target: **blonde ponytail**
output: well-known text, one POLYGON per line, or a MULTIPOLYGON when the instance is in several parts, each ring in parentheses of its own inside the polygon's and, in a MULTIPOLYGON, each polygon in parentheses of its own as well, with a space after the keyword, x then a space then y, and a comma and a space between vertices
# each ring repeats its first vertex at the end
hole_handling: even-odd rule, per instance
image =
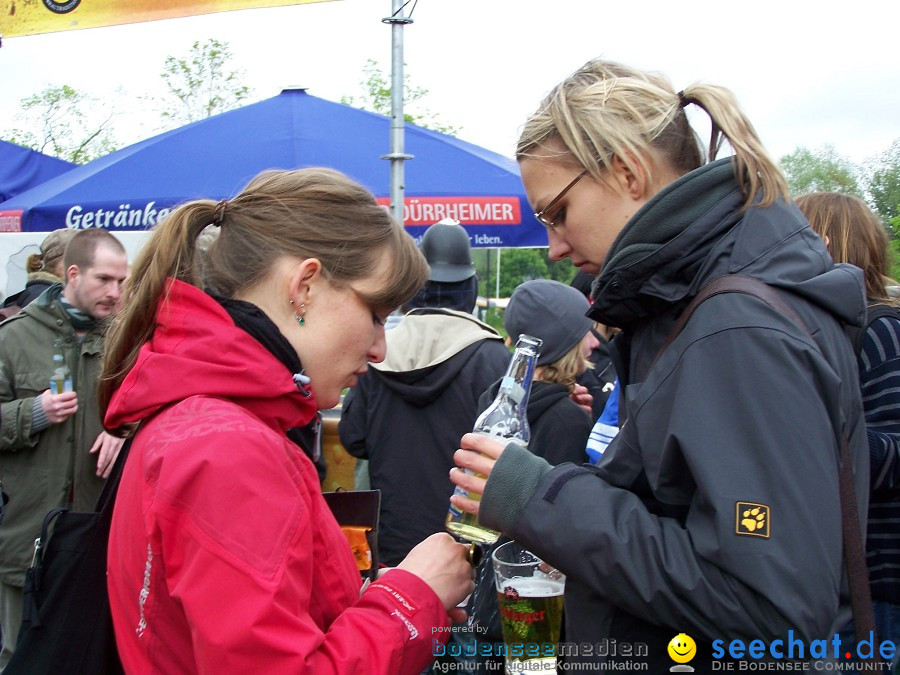
POLYGON ((706 112, 712 123, 708 153, 709 162, 715 159, 725 139, 734 151, 733 159, 735 175, 747 198, 745 208, 749 207, 760 191, 759 205, 764 207, 772 205, 778 197, 789 199, 787 183, 778 165, 770 158, 753 126, 744 114, 732 92, 724 87, 704 84, 694 84, 680 92, 683 103, 694 103, 706 112))

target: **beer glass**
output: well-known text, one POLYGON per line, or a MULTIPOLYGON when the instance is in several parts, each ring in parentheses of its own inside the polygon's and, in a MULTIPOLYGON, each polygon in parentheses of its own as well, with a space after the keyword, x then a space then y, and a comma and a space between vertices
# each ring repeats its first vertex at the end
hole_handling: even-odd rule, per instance
POLYGON ((507 675, 516 675, 538 672, 555 672, 562 617, 565 576, 514 541, 498 546, 492 556, 500 616, 505 647, 505 671, 507 675))

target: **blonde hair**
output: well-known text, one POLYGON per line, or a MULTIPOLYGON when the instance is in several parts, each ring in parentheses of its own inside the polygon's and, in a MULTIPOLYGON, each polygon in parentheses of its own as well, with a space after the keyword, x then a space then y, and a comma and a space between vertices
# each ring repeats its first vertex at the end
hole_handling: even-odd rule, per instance
POLYGON ((744 208, 749 207, 760 191, 760 206, 770 206, 779 196, 788 199, 787 183, 777 164, 767 155, 757 134, 730 91, 720 86, 693 84, 677 94, 664 76, 635 69, 613 62, 597 59, 587 63, 554 88, 524 125, 516 151, 517 159, 527 158, 554 141, 562 142, 567 154, 599 181, 604 180, 616 156, 634 173, 642 172, 652 185, 654 159, 659 158, 680 176, 715 158, 726 139, 734 151, 733 163, 735 175, 746 198, 744 208), (684 108, 689 102, 699 106, 710 118, 712 126, 706 159, 701 152, 699 141, 685 114, 684 108))
POLYGON ((890 297, 885 287, 890 280, 888 275, 889 253, 889 238, 880 220, 861 199, 847 194, 828 192, 817 192, 798 196, 795 201, 815 232, 826 241, 826 245, 833 259, 837 262, 850 263, 860 268, 864 274, 867 298, 871 301, 897 306, 899 301, 890 297))
POLYGON ((112 394, 136 362, 140 347, 151 338, 155 328, 155 313, 170 278, 205 287, 228 299, 266 279, 280 255, 320 259, 326 280, 340 287, 375 274, 384 258, 390 259, 392 272, 389 283, 372 296, 360 296, 370 305, 390 307, 402 304, 426 282, 428 266, 413 240, 370 192, 341 173, 330 169, 315 168, 289 171, 266 171, 254 178, 240 194, 228 201, 202 200, 188 202, 173 210, 156 228, 136 260, 124 292, 123 310, 117 315, 107 339, 99 396, 101 410, 104 414, 112 394), (202 280, 198 268, 198 239, 208 224, 218 224, 221 231, 202 256, 202 280))
POLYGON ((582 342, 580 339, 568 352, 551 364, 541 365, 540 370, 539 381, 564 384, 571 392, 576 383, 576 378, 588 368, 591 367, 591 363, 582 356, 582 342))

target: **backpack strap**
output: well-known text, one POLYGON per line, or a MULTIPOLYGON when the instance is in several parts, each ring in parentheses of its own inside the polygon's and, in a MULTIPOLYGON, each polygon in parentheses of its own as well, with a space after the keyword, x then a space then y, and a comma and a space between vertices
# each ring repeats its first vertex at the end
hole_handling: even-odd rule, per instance
MULTIPOLYGON (((874 635, 875 623, 858 510, 847 438, 843 435, 840 440, 840 502, 844 560, 847 567, 852 612, 857 640, 869 639, 870 632, 874 635)), ((774 288, 757 279, 741 275, 726 275, 715 279, 702 288, 683 311, 654 359, 654 364, 682 331, 697 307, 709 298, 722 293, 739 292, 759 298, 813 337, 810 331, 802 320, 774 288)), ((897 308, 883 306, 886 311, 867 320, 867 324, 884 314, 894 314, 897 308)))
POLYGON ((861 354, 866 332, 871 325, 880 318, 885 317, 892 317, 900 320, 900 308, 894 306, 878 303, 867 306, 865 324, 861 327, 850 327, 851 334, 854 350, 857 355, 861 354))

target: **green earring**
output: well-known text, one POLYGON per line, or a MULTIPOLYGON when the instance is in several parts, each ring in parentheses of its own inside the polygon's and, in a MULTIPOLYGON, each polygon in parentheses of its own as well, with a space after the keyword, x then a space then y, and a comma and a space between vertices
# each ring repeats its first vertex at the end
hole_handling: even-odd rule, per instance
MULTIPOLYGON (((298 314, 296 311, 294 314, 295 318, 301 327, 305 325, 305 319, 303 315, 305 306, 304 303, 300 303, 300 309, 301 313, 298 314)), ((289 300, 289 304, 293 306, 295 304, 293 300, 289 300)))

